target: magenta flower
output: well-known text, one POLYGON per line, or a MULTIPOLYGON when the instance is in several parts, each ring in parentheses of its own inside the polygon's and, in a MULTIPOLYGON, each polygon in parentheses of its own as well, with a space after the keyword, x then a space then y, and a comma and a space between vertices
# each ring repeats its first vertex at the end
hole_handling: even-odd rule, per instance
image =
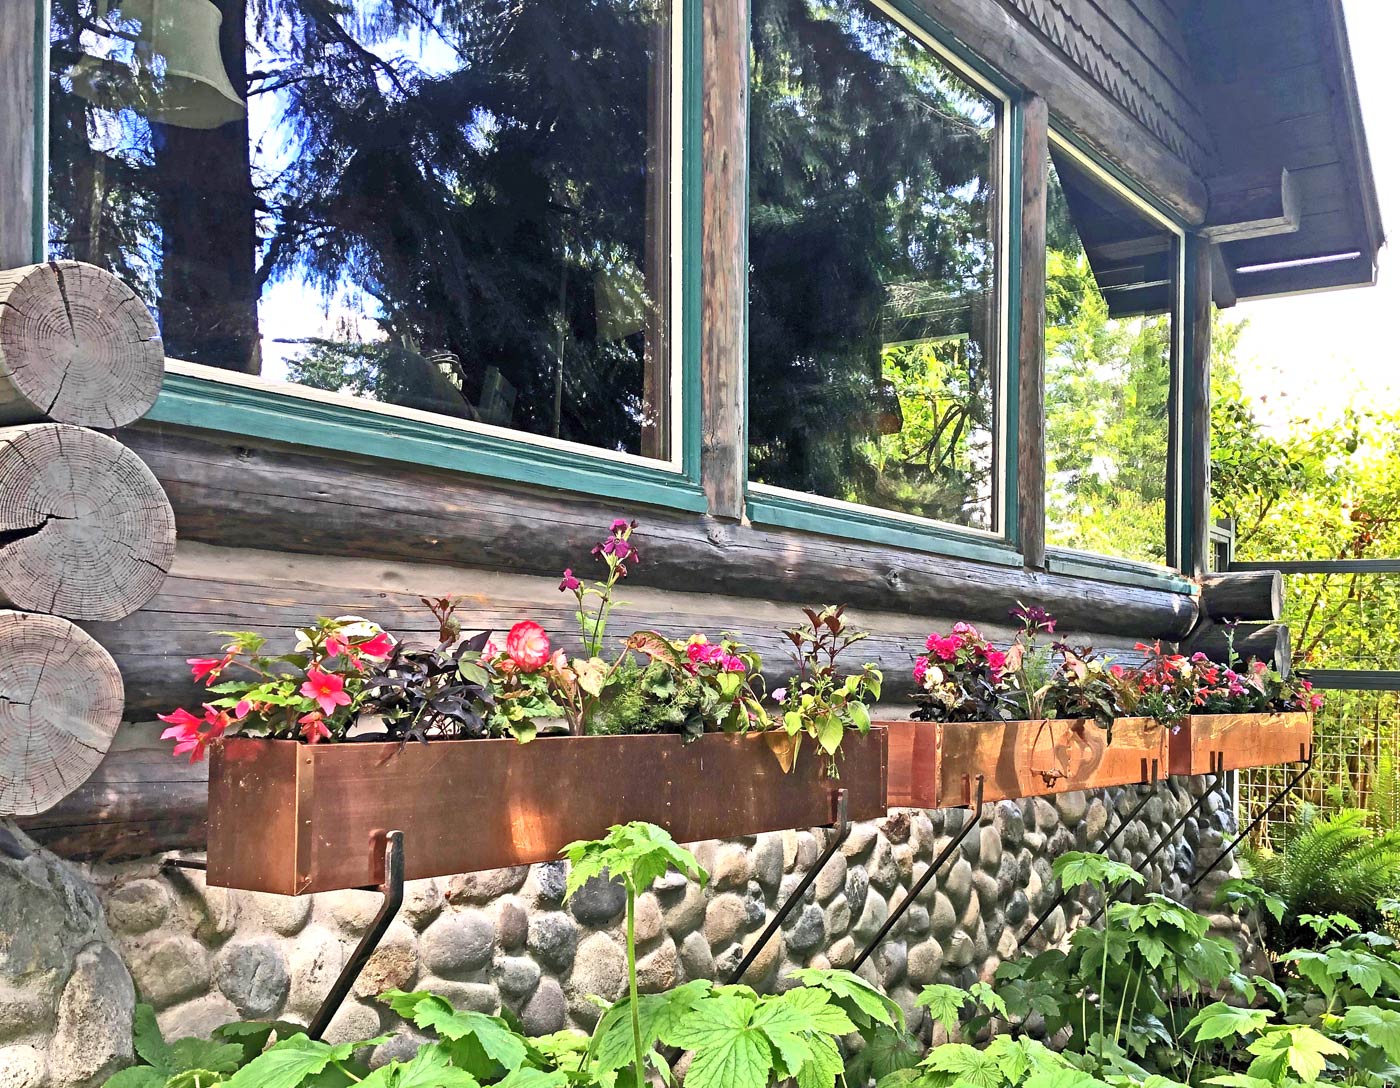
POLYGON ((581 586, 581 582, 574 574, 571 568, 566 568, 563 572, 562 578, 559 587, 559 591, 576 592, 581 586))

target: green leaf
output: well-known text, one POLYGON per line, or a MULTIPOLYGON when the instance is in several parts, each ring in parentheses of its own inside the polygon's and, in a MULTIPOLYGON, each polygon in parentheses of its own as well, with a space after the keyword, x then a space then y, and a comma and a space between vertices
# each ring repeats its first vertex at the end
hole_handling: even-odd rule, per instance
POLYGON ((1006 1003, 991 986, 984 982, 978 981, 968 988, 968 993, 971 998, 986 1009, 1004 1019, 1009 1019, 1006 1003))
POLYGON ((479 1081, 467 1072, 452 1065, 450 1053, 441 1043, 422 1046, 409 1062, 392 1062, 375 1071, 360 1082, 362 1088, 479 1088, 479 1081))
POLYGON ((753 1026, 751 1020, 756 1008, 755 1000, 741 994, 725 993, 700 1002, 685 1019, 672 1027, 663 1040, 668 1044, 695 1052, 686 1079, 687 1088, 766 1088, 773 1065, 773 1054, 763 1031, 753 1026))
MULTIPOLYGON (((572 1082, 569 1073, 561 1070, 546 1071, 527 1067, 521 1067, 511 1073, 496 1084, 494 1088, 565 1088, 572 1082)), ((424 1088, 430 1088, 425 1083, 424 1088)))
POLYGON ((1248 1052, 1258 1055, 1247 1071, 1250 1076, 1260 1076, 1272 1080, 1278 1080, 1286 1069, 1291 1069, 1298 1078, 1306 1083, 1315 1082, 1325 1067, 1327 1056, 1345 1056, 1350 1053, 1345 1046, 1328 1038, 1308 1025, 1295 1025, 1276 1029, 1262 1035, 1247 1047, 1248 1052))
POLYGON ((1052 864, 1053 873, 1065 888, 1086 884, 1116 888, 1128 882, 1143 886, 1146 878, 1131 866, 1110 859, 1102 855, 1076 851, 1070 851, 1056 858, 1052 864))
POLYGON ((845 970, 808 968, 791 971, 791 976, 805 986, 823 989, 832 995, 859 1028, 871 1022, 903 1029, 905 1025, 904 1014, 899 1005, 858 975, 845 970))
POLYGON ((336 1048, 322 1042, 312 1040, 304 1035, 297 1035, 278 1043, 240 1070, 227 1082, 230 1088, 299 1088, 308 1078, 325 1070, 332 1061, 348 1058, 352 1052, 348 1043, 336 1048))
POLYGON ((944 984, 937 984, 924 987, 916 1001, 916 1006, 927 1008, 933 1020, 943 1026, 945 1030, 950 1032, 957 1026, 962 1008, 973 1000, 968 992, 960 988, 944 984))
POLYGON ((1194 1031, 1197 1043, 1213 1040, 1253 1034, 1265 1027, 1273 1015, 1270 1011, 1235 1007, 1222 1002, 1216 1002, 1200 1010, 1187 1025, 1187 1031, 1194 1031))
POLYGON ((118 1072, 104 1082, 103 1088, 163 1088, 166 1078, 165 1074, 148 1065, 130 1067, 118 1072))
MULTIPOLYGON (((405 993, 401 991, 390 991, 380 997, 395 1012, 422 1028, 435 1031, 445 1039, 476 1045, 484 1057, 510 1071, 519 1067, 526 1059, 526 1044, 499 1018, 472 1011, 457 1011, 445 999, 426 992, 405 993)), ((471 1045, 466 1048, 467 1055, 474 1053, 471 1045)), ((484 1074, 487 1070, 473 1069, 484 1074)))
MULTIPOLYGON (((661 994, 640 995, 637 1006, 643 1050, 650 1051, 657 1041, 688 1014, 695 1004, 710 992, 712 985, 708 980, 698 979, 661 994)), ((606 1011, 596 1027, 591 1048, 594 1067, 604 1073, 622 1069, 636 1061, 631 1022, 631 999, 625 998, 614 1004, 606 1011)))
POLYGON ((927 1069, 952 1075, 960 1088, 1001 1088, 1010 1081, 1003 1074, 997 1056, 964 1043, 946 1043, 932 1049, 923 1064, 927 1069))
POLYGON ((225 1078, 221 1072, 205 1069, 188 1069, 172 1076, 164 1082, 163 1088, 212 1088, 212 1086, 224 1083, 225 1078))
POLYGON ((828 754, 834 754, 839 747, 844 735, 844 726, 838 715, 833 712, 827 715, 821 722, 818 728, 817 737, 819 746, 828 754))
POLYGON ((588 879, 606 874, 616 878, 628 878, 639 893, 672 868, 704 885, 709 877, 690 852, 677 845, 664 829, 645 822, 634 822, 610 828, 606 836, 599 840, 578 841, 568 844, 563 851, 570 863, 570 872, 566 886, 566 899, 572 896, 588 879))
POLYGON ((1400 1013, 1392 1010, 1368 1006, 1352 1006, 1342 1018, 1342 1029, 1371 1046, 1381 1049, 1391 1062, 1400 1065, 1400 1013))
POLYGON ((809 1040, 813 1056, 797 1070, 796 1079, 798 1088, 834 1088, 837 1078, 843 1074, 844 1067, 840 1051, 835 1041, 829 1037, 817 1035, 809 1040))
POLYGON ((135 1054, 149 1065, 169 1075, 176 1070, 169 1069, 168 1047, 159 1028, 153 1007, 146 1004, 138 1004, 135 1008, 133 1016, 133 1047, 135 1054))
POLYGON ((868 732, 871 725, 870 713, 866 705, 859 701, 852 701, 847 706, 847 711, 855 727, 862 733, 868 732))
POLYGON ((242 1063, 246 1064, 263 1051, 274 1034, 281 1040, 306 1031, 304 1027, 287 1021, 252 1021, 229 1023, 215 1029, 212 1034, 216 1040, 239 1045, 243 1050, 242 1063))

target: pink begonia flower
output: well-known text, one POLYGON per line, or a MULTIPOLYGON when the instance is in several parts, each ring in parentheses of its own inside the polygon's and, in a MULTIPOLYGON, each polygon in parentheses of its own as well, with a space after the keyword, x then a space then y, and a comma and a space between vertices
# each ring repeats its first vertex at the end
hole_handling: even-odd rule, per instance
POLYGON ((315 701, 321 709, 323 713, 329 715, 335 712, 336 707, 350 704, 351 698, 344 690, 344 679, 338 675, 325 672, 313 666, 307 672, 307 679, 300 688, 300 694, 315 701))
POLYGON ((927 643, 927 649, 941 661, 950 662, 954 660, 962 646, 962 639, 955 634, 944 637, 934 634, 929 636, 927 643))
POLYGON ((560 592, 575 592, 580 588, 582 583, 574 574, 571 568, 566 568, 563 573, 559 588, 560 592))
POLYGON ((396 643, 393 637, 386 632, 381 631, 356 647, 359 653, 373 660, 380 660, 387 659, 393 652, 396 643))
POLYGON ((316 712, 311 712, 299 718, 298 723, 302 726, 301 733, 307 744, 317 744, 321 739, 331 739, 331 733, 324 723, 322 715, 316 712))
POLYGON ((230 722, 226 713, 206 705, 204 718, 198 718, 183 709, 178 709, 169 715, 157 715, 161 719, 173 725, 162 733, 161 738, 177 740, 172 753, 177 756, 190 751, 190 764, 204 760, 208 744, 221 738, 230 722))
POLYGON ((952 634, 973 638, 971 639, 980 639, 981 635, 977 628, 972 624, 960 621, 954 624, 952 628, 952 634))
POLYGON ((1004 652, 994 649, 989 648, 983 655, 986 662, 991 670, 998 673, 1006 667, 1007 658, 1004 652))
POLYGON ((196 681, 204 680, 206 685, 213 684, 232 660, 234 655, 228 654, 220 658, 191 658, 186 661, 191 667, 192 675, 196 681))
POLYGON ((492 660, 498 656, 501 651, 499 647, 492 639, 488 638, 481 651, 481 660, 486 661, 492 660))
POLYGON ((541 626, 531 621, 521 621, 514 625, 508 633, 506 643, 506 652, 519 668, 527 672, 536 671, 548 662, 550 655, 550 645, 547 635, 541 626))
POLYGON ((928 661, 925 657, 920 657, 915 660, 913 668, 913 677, 916 683, 921 687, 924 685, 925 678, 928 668, 928 661))

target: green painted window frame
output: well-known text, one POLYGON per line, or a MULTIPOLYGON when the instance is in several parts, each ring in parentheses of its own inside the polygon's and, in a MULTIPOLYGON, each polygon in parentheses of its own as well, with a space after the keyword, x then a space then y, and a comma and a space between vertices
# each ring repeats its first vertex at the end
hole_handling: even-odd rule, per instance
MULTIPOLYGON (((672 0, 680 7, 680 110, 672 125, 681 142, 679 187, 680 292, 679 387, 673 394, 681 396, 678 469, 645 463, 639 458, 618 459, 600 456, 581 443, 558 446, 392 414, 374 408, 304 396, 268 382, 218 380, 167 367, 160 395, 146 418, 159 423, 261 438, 465 473, 488 478, 682 510, 705 512, 708 506, 700 482, 701 420, 700 334, 701 280, 702 0, 672 0)), ((35 123, 34 261, 46 260, 48 176, 49 0, 35 0, 35 123)))
MULTIPOLYGON (((1003 387, 997 391, 1000 437, 997 473, 993 483, 1001 524, 996 532, 979 531, 928 518, 893 516, 875 507, 823 501, 779 489, 756 490, 747 477, 747 409, 744 442, 744 485, 746 514, 754 523, 1012 567, 1023 567, 1019 536, 1019 503, 1014 470, 1019 454, 1019 404, 1015 392, 1019 386, 1020 300, 1014 285, 1019 281, 1021 263, 1020 242, 1022 209, 1020 197, 1024 135, 1023 96, 1014 89, 1007 77, 963 45, 914 0, 868 0, 896 21, 910 26, 960 75, 996 95, 1004 111, 999 126, 1008 160, 1005 172, 1006 192, 999 206, 1004 221, 1004 252, 1000 254, 998 309, 1006 313, 1005 332, 999 378, 1003 387)), ((747 406, 748 372, 747 312, 749 296, 745 261, 745 316, 744 385, 747 406)))

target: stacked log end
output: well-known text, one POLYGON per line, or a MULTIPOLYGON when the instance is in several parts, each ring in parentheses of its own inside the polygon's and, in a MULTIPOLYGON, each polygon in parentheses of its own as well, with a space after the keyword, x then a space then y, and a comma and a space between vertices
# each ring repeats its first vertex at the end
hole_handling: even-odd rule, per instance
POLYGON ((49 419, 82 427, 115 428, 134 422, 149 410, 159 393, 163 368, 163 346, 149 308, 120 279, 96 267, 72 261, 57 261, 0 272, 0 424, 10 424, 49 419))
POLYGON ((70 621, 54 616, 0 610, 0 813, 25 816, 43 812, 82 784, 93 773, 107 751, 121 719, 124 697, 122 680, 116 664, 104 648, 70 621))
POLYGON ((1186 653, 1202 652, 1211 660, 1229 664, 1233 658, 1245 661, 1252 659, 1265 662, 1286 678, 1292 671, 1291 637, 1289 627, 1279 622, 1283 609, 1283 577, 1281 572, 1265 570, 1208 574, 1201 581, 1200 604, 1200 622, 1181 645, 1186 653))
POLYGON ((121 719, 124 699, 121 672, 104 648, 71 621, 111 621, 131 615, 155 595, 174 559, 175 516, 160 484, 137 456, 118 442, 89 428, 114 428, 136 421, 152 406, 161 386, 164 360, 156 325, 148 309, 126 285, 106 271, 77 262, 59 261, 0 272, 0 607, 0 815, 32 816, 55 805, 84 782, 103 760, 121 719))

